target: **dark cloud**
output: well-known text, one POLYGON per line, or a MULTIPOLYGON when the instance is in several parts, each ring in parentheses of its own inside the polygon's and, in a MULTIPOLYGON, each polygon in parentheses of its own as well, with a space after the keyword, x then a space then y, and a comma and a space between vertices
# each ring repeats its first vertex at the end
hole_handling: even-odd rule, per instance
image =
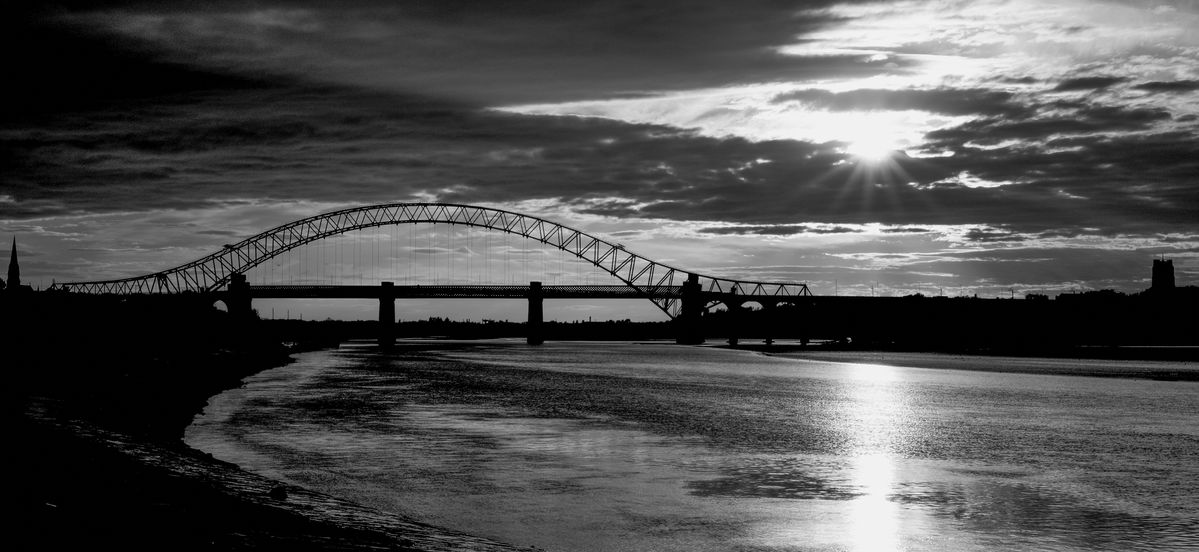
POLYGON ((965 239, 974 242, 1014 242, 1023 241, 1028 238, 1014 232, 1001 229, 983 228, 972 228, 964 234, 965 239))
MULTIPOLYGON (((1024 118, 997 117, 974 120, 955 127, 930 132, 926 136, 932 143, 942 147, 970 143, 991 145, 1013 140, 1032 142, 1044 140, 1056 135, 1069 134, 1130 132, 1148 129, 1158 122, 1171 119, 1171 113, 1163 108, 1110 106, 1068 102, 1057 102, 1044 107, 1052 107, 1055 113, 1050 115, 1034 115, 1024 118)), ((1037 110, 1031 105, 1028 110, 1031 114, 1037 110)))
POLYGON ((1135 85, 1133 88, 1152 92, 1167 93, 1185 93, 1199 90, 1199 80, 1179 80, 1177 81, 1151 81, 1135 85))
MULTIPOLYGON (((1038 218, 1053 228, 1053 221, 1076 220, 1078 226, 1098 228, 1093 234, 1128 232, 1150 233, 1168 228, 1190 228, 1199 213, 1199 198, 1193 193, 1193 174, 1199 174, 1199 146, 1190 132, 1113 133, 1057 138, 1035 146, 1027 143, 1039 137, 1013 134, 1009 145, 985 150, 961 147, 966 143, 989 136, 985 127, 956 136, 953 142, 957 155, 942 161, 945 166, 956 166, 979 178, 995 182, 1013 181, 1021 184, 1000 188, 1008 200, 1019 198, 1037 213, 1038 218), (1066 212, 1071 208, 1088 216, 1076 216, 1066 212)), ((1026 231, 1035 231, 1035 226, 1026 221, 1019 225, 1026 231)))
POLYGON ((1128 81, 1127 77, 1105 76, 1089 76, 1085 77, 1070 78, 1062 80, 1058 85, 1054 87, 1053 91, 1072 91, 1099 90, 1128 81))
POLYGON ((764 225, 717 227, 700 228, 699 232, 703 233, 723 235, 751 235, 774 236, 785 236, 803 234, 825 234, 858 233, 857 229, 841 226, 825 227, 797 224, 780 224, 778 225, 764 225))
POLYGON ((874 89, 862 89, 836 93, 825 90, 815 89, 798 90, 777 95, 773 102, 798 101, 815 107, 839 111, 850 110, 917 110, 952 115, 1014 116, 1028 114, 1028 108, 1013 100, 1014 94, 1005 91, 981 89, 957 89, 941 88, 924 90, 914 89, 896 90, 874 89))
POLYGON ((265 84, 262 76, 238 75, 167 60, 131 42, 118 40, 54 20, 54 11, 43 9, 8 15, 0 20, 0 58, 5 66, 6 100, 0 103, 0 121, 36 121, 45 116, 71 111, 109 108, 183 94, 193 94, 204 91, 259 88, 265 84))
POLYGON ((905 59, 879 60, 865 54, 803 56, 780 53, 779 48, 799 42, 802 37, 844 20, 823 9, 832 1, 811 1, 800 5, 782 0, 745 0, 732 9, 726 2, 669 0, 650 3, 626 1, 589 0, 566 2, 353 2, 332 7, 326 4, 297 2, 260 6, 229 2, 200 7, 190 3, 133 5, 93 12, 75 12, 59 18, 78 36, 88 36, 132 49, 153 50, 157 61, 261 79, 268 75, 409 93, 433 94, 473 103, 504 104, 636 96, 654 92, 801 79, 861 77, 900 72, 917 62, 905 59))
POLYGON ((1006 84, 1034 84, 1040 82, 1039 79, 1029 76, 1022 77, 1005 77, 997 79, 995 82, 1005 83, 1006 84))

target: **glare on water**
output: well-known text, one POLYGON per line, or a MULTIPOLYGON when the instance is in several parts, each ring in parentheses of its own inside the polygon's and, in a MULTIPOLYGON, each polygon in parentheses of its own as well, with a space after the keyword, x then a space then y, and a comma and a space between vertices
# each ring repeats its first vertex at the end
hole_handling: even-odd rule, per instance
POLYGON ((892 485, 893 467, 887 453, 871 453, 854 458, 852 463, 853 483, 861 489, 862 496, 851 501, 851 534, 854 540, 853 545, 855 550, 866 551, 879 551, 896 550, 898 546, 898 532, 897 505, 888 499, 892 485))

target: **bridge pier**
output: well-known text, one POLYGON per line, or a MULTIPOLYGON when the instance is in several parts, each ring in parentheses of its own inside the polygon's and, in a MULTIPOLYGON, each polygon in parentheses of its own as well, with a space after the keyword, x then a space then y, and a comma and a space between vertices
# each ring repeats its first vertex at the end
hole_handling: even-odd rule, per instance
POLYGON ((251 321, 254 317, 250 287, 245 275, 240 273, 233 273, 230 278, 225 299, 226 307, 231 319, 238 323, 251 321))
POLYGON ((540 345, 544 343, 543 326, 543 294, 540 281, 531 281, 529 289, 528 298, 527 344, 532 345, 540 345))
POLYGON ((394 346, 395 336, 395 292, 393 282, 387 281, 383 281, 381 287, 379 301, 379 310, 378 345, 380 348, 389 349, 394 346))
POLYGON ((730 347, 737 347, 739 344, 739 332, 744 324, 746 317, 744 313, 744 308, 742 303, 735 301, 730 302, 726 300, 728 329, 729 335, 727 342, 730 347))
POLYGON ((688 274, 688 280, 682 285, 681 296, 681 305, 680 314, 674 319, 677 327, 676 344, 701 344, 705 341, 702 328, 702 316, 704 309, 704 299, 702 295, 702 289, 699 283, 697 274, 688 274))
POLYGON ((771 301, 763 301, 762 303, 764 312, 762 317, 764 322, 764 326, 761 330, 764 334, 764 344, 768 347, 773 346, 773 329, 782 326, 779 313, 778 303, 771 301))

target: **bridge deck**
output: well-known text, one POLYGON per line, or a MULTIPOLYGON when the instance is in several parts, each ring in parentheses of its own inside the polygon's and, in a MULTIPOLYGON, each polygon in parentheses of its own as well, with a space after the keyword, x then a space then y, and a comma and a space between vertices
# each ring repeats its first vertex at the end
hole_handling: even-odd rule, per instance
MULTIPOLYGON (((524 298, 529 297, 530 285, 397 285, 390 288, 390 296, 396 298, 524 298)), ((251 298, 381 298, 388 288, 378 285, 262 285, 248 287, 251 298)), ((676 298, 681 297, 681 286, 665 286, 649 294, 625 285, 549 285, 541 287, 541 297, 549 299, 613 299, 676 298)))

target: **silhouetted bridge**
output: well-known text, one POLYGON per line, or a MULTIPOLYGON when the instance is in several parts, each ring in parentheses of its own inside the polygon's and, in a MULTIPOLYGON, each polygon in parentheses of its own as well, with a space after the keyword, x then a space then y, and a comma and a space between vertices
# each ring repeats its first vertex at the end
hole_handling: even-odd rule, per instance
POLYGON ((678 323, 678 343, 702 343, 703 334, 699 327, 701 314, 721 303, 733 310, 752 300, 768 309, 812 296, 805 283, 747 281, 703 275, 663 264, 626 250, 624 246, 560 224, 529 215, 480 206, 434 203, 397 203, 344 209, 298 220, 252 236, 190 263, 152 274, 121 279, 54 284, 51 289, 64 292, 107 296, 158 296, 199 294, 223 302, 234 317, 251 316, 253 298, 375 298, 379 299, 380 343, 391 344, 396 299, 430 297, 461 298, 523 298, 529 302, 529 343, 540 343, 543 299, 648 299, 678 323), (493 285, 398 286, 386 281, 377 286, 268 285, 250 286, 245 272, 285 252, 325 238, 364 228, 417 223, 464 225, 516 235, 557 248, 587 262, 621 281, 621 286, 545 286, 533 281, 527 286, 493 285))

